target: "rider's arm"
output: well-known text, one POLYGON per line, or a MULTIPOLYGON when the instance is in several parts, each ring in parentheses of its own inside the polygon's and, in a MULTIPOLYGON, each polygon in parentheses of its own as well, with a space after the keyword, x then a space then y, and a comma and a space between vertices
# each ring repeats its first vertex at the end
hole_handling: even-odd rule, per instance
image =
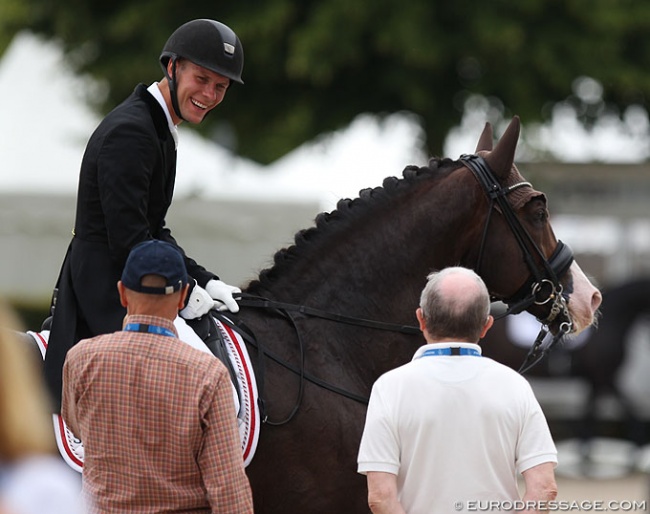
POLYGON ((104 136, 97 157, 97 185, 106 227, 110 256, 119 266, 123 266, 131 248, 138 243, 151 238, 163 240, 175 245, 183 255, 188 272, 203 288, 212 279, 219 278, 213 273, 208 271, 185 253, 173 237, 169 228, 165 224, 165 216, 168 204, 171 200, 172 190, 165 191, 165 176, 175 174, 175 169, 167 169, 169 165, 161 152, 160 145, 155 132, 138 118, 117 125, 104 136))

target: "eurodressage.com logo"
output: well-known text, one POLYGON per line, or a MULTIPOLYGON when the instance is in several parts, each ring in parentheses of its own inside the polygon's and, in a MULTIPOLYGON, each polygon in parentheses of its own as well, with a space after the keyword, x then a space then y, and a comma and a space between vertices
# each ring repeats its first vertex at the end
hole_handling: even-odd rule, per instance
POLYGON ((625 500, 616 500, 600 501, 596 500, 572 501, 555 500, 549 501, 527 501, 519 500, 513 501, 506 500, 502 501, 479 501, 455 502, 454 507, 456 511, 474 512, 520 512, 528 510, 543 512, 628 512, 640 511, 643 512, 647 511, 647 501, 625 500))

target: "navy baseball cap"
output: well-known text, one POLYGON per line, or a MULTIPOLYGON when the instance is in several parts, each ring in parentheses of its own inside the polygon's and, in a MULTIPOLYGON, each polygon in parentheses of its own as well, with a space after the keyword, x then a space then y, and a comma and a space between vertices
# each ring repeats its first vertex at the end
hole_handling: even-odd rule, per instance
POLYGON ((126 288, 140 293, 166 295, 172 294, 182 289, 189 282, 183 257, 178 249, 172 244, 158 240, 147 240, 133 247, 127 259, 121 278, 122 283, 126 288), (143 277, 150 274, 160 276, 166 279, 166 287, 155 287, 143 286, 141 282, 143 277))

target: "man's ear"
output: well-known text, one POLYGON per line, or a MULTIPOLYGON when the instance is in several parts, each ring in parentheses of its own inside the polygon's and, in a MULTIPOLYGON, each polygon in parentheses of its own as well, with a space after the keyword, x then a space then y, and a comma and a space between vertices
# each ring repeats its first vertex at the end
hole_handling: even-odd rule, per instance
POLYGON ((424 333, 426 329, 426 326, 422 309, 419 306, 416 311, 416 316, 418 320, 420 330, 424 333))
POLYGON ((167 63, 166 69, 167 73, 167 77, 173 77, 172 72, 174 64, 173 65, 174 59, 170 58, 167 63))
POLYGON ((189 288, 189 284, 186 284, 184 288, 181 290, 181 294, 179 299, 178 310, 182 310, 185 306, 186 300, 188 294, 189 288))
POLYGON ((170 58, 167 64, 167 72, 169 77, 173 77, 174 70, 177 74, 179 70, 183 70, 185 65, 185 61, 182 57, 178 57, 174 63, 174 60, 170 58), (175 71, 174 69, 175 66, 175 71))
POLYGON ((127 308, 128 302, 126 291, 126 287, 123 284, 121 280, 117 282, 117 287, 120 299, 120 302, 123 307, 127 308))
POLYGON ((481 333, 480 338, 483 338, 489 330, 493 325, 494 321, 494 317, 491 315, 489 315, 485 325, 484 326, 481 333))

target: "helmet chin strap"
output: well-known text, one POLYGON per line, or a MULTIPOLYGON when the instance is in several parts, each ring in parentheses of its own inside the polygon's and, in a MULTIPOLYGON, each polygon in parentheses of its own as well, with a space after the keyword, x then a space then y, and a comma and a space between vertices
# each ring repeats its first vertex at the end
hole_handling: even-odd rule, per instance
POLYGON ((178 102, 176 88, 176 70, 177 58, 173 56, 172 61, 172 74, 170 77, 165 67, 165 73, 167 77, 168 81, 169 87, 173 110, 178 117, 179 118, 184 121, 188 121, 182 116, 178 102))

